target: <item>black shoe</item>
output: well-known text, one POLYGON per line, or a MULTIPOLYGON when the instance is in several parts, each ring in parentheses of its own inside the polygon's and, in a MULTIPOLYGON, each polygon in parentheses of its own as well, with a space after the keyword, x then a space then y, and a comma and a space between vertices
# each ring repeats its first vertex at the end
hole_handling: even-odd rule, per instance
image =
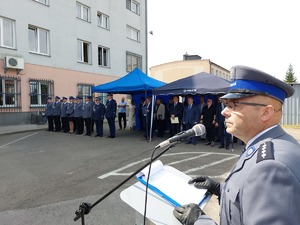
POLYGON ((223 146, 225 145, 221 145, 217 147, 220 149, 225 147, 223 146))
POLYGON ((97 137, 101 135, 99 135, 94 135, 94 137, 97 137))
POLYGON ((185 144, 191 144, 191 142, 185 142, 185 144))
POLYGON ((195 141, 194 143, 191 144, 196 145, 195 141))
POLYGON ((111 138, 113 136, 107 136, 107 138, 111 138))
POLYGON ((110 136, 110 138, 115 138, 115 136, 110 136))
POLYGON ((226 146, 226 150, 229 150, 229 146, 226 146))

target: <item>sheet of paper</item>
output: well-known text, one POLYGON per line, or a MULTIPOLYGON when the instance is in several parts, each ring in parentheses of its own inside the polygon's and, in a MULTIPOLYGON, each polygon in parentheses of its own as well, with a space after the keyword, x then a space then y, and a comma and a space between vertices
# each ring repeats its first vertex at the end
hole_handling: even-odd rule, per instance
POLYGON ((179 122, 178 116, 177 118, 176 116, 173 120, 171 117, 171 123, 174 124, 178 124, 179 122))
MULTIPOLYGON (((190 177, 186 176, 182 176, 178 173, 183 173, 173 168, 176 173, 170 171, 163 167, 160 171, 151 176, 148 183, 155 187, 160 191, 181 205, 192 203, 199 204, 205 195, 207 190, 203 189, 197 189, 192 185, 188 184, 190 177)), ((147 178, 142 178, 145 180, 147 178)))

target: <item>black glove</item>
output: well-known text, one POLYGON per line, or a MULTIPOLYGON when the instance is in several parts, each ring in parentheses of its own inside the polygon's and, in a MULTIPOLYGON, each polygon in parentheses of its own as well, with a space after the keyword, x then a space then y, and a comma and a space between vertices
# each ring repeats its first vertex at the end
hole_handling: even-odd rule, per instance
POLYGON ((188 183, 190 184, 194 183, 194 186, 199 189, 206 189, 213 194, 214 194, 220 198, 220 183, 215 181, 208 177, 205 177, 201 176, 190 180, 188 183))
POLYGON ((199 218, 200 215, 205 215, 205 214, 200 208, 197 204, 192 203, 190 204, 184 205, 180 207, 176 207, 173 211, 173 215, 184 225, 194 225, 195 221, 199 218))

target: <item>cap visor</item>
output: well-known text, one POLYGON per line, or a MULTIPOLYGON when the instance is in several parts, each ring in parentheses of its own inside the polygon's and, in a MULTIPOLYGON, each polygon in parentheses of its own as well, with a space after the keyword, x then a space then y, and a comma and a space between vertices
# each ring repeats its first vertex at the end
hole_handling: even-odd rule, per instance
POLYGON ((227 93, 227 94, 221 97, 221 99, 235 99, 244 98, 254 96, 257 94, 253 94, 239 93, 227 93))

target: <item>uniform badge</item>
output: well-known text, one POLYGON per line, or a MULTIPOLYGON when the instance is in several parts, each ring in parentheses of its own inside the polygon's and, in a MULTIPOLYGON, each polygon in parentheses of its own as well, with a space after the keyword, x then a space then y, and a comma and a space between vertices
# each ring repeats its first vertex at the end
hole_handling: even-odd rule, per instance
POLYGON ((247 158, 251 157, 254 152, 255 152, 255 148, 256 147, 252 146, 247 150, 246 154, 246 158, 247 158))
POLYGON ((261 145, 260 145, 257 155, 257 159, 256 163, 260 162, 264 160, 267 160, 274 159, 274 155, 273 144, 270 140, 269 142, 266 142, 261 145))

